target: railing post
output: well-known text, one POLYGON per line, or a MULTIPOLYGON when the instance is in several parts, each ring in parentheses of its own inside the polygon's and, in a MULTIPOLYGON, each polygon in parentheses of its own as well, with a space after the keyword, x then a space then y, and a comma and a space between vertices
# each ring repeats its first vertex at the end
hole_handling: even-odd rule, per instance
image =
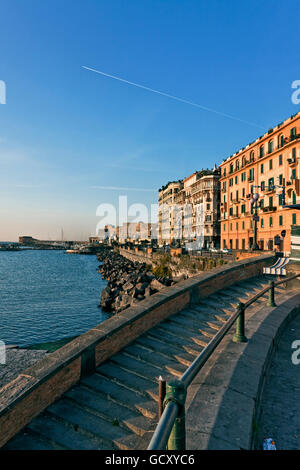
POLYGON ((237 306, 237 308, 240 312, 240 313, 236 321, 236 332, 233 338, 233 341, 238 343, 247 342, 247 339, 245 335, 245 309, 244 304, 240 302, 237 306))
POLYGON ((274 281, 270 281, 269 283, 271 287, 270 286, 269 292, 269 296, 267 306, 271 307, 275 307, 276 306, 275 299, 275 294, 274 281))
POLYGON ((185 408, 186 392, 186 388, 184 384, 178 380, 175 380, 166 384, 166 394, 164 402, 164 408, 169 401, 173 401, 178 404, 179 408, 179 412, 172 429, 168 442, 168 450, 186 450, 186 441, 185 418, 185 408))
POLYGON ((159 384, 159 391, 158 410, 158 419, 159 421, 163 412, 163 405, 166 393, 166 381, 160 376, 158 380, 159 384))

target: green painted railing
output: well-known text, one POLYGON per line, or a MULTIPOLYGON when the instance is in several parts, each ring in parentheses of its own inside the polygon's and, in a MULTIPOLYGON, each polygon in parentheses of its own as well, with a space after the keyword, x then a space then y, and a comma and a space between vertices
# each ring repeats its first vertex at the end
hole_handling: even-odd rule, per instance
MULTIPOLYGON (((166 384, 166 390, 165 394, 159 393, 160 405, 160 409, 163 409, 160 419, 147 450, 178 450, 186 450, 185 414, 185 407, 186 391, 188 387, 220 343, 236 321, 236 331, 232 341, 237 342, 248 342, 245 333, 245 310, 262 296, 269 292, 267 306, 275 307, 275 287, 281 284, 286 283, 300 276, 300 274, 295 274, 283 280, 277 281, 270 281, 270 285, 261 291, 246 302, 238 304, 235 312, 222 327, 188 368, 179 380, 175 380, 166 384)), ((160 391, 161 393, 162 381, 160 380, 160 391)))

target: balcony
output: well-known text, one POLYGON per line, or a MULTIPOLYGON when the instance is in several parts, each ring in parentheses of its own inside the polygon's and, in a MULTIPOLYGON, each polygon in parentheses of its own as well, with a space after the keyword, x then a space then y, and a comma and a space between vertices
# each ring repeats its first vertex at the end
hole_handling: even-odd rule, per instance
POLYGON ((294 178, 296 179, 292 179, 286 182, 286 192, 289 198, 293 190, 294 191, 295 191, 298 196, 300 195, 300 182, 299 178, 294 178))
POLYGON ((296 164, 297 164, 297 158, 295 157, 291 157, 293 158, 288 158, 287 160, 289 165, 292 166, 296 164))
POLYGON ((266 206, 268 207, 264 207, 262 208, 263 212, 275 212, 277 209, 277 207, 271 206, 266 206))
POLYGON ((264 190, 264 192, 265 194, 274 193, 276 188, 275 187, 274 185, 269 185, 271 186, 267 186, 264 190))

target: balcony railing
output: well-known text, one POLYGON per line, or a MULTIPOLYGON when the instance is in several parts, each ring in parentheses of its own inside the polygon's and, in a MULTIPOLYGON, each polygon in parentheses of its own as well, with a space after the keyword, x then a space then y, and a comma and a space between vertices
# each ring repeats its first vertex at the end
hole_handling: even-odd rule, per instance
POLYGON ((277 207, 271 206, 266 206, 268 207, 264 207, 262 208, 263 212, 273 212, 277 210, 277 207))

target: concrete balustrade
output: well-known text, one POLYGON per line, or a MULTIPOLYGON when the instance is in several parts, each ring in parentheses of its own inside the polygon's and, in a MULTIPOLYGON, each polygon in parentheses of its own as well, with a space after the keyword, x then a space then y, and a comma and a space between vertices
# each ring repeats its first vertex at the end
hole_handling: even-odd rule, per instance
POLYGON ((167 287, 135 306, 129 308, 98 325, 29 368, 0 390, 0 448, 35 417, 56 400, 66 391, 79 381, 81 377, 90 373, 103 362, 126 346, 152 327, 163 320, 187 307, 191 303, 212 294, 220 289, 245 279, 253 277, 262 273, 263 267, 273 264, 274 260, 273 254, 238 262, 217 268, 181 282, 171 287, 167 287))

